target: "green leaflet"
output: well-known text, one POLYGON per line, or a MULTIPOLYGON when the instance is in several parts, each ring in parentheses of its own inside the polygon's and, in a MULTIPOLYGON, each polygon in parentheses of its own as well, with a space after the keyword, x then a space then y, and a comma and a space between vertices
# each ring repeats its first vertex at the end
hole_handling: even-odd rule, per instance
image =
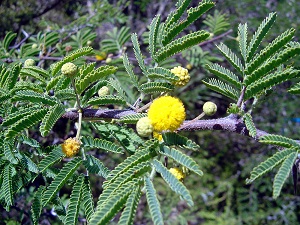
POLYGON ((98 92, 100 88, 107 85, 107 81, 100 81, 98 82, 94 85, 86 90, 83 97, 82 96, 81 102, 84 104, 93 96, 98 92))
POLYGON ((22 153, 21 156, 21 157, 20 161, 23 167, 27 170, 34 173, 38 174, 39 172, 37 165, 32 161, 29 157, 22 153))
POLYGON ((87 176, 85 176, 84 179, 84 181, 82 189, 82 200, 85 213, 87 221, 89 222, 92 215, 93 215, 94 211, 94 205, 92 193, 90 185, 90 178, 87 176))
POLYGON ((12 91, 12 93, 14 93, 21 90, 29 90, 39 93, 43 93, 44 91, 40 84, 33 83, 29 82, 22 81, 18 81, 12 91))
POLYGON ((52 150, 53 151, 42 160, 40 162, 38 165, 40 172, 43 172, 51 166, 62 159, 64 155, 62 151, 61 146, 59 146, 52 150))
POLYGON ((243 117, 245 124, 249 132, 249 135, 254 138, 256 137, 256 132, 257 134, 255 124, 253 122, 251 114, 247 113, 246 113, 243 117))
POLYGON ((131 36, 131 41, 132 39, 134 53, 139 65, 139 66, 145 75, 147 75, 147 69, 145 65, 144 59, 142 58, 144 58, 140 49, 140 44, 139 46, 138 38, 136 33, 133 33, 131 36))
POLYGON ((16 157, 14 151, 13 153, 13 148, 12 144, 5 141, 4 142, 4 143, 2 147, 3 147, 4 155, 8 161, 12 164, 18 164, 18 161, 16 157))
POLYGON ((138 120, 144 117, 147 117, 147 113, 136 113, 138 114, 129 115, 121 117, 118 121, 122 123, 131 124, 135 124, 139 121, 138 120))
POLYGON ((194 172, 200 176, 204 175, 203 174, 203 173, 200 169, 198 164, 190 157, 185 154, 184 154, 178 150, 174 149, 175 148, 170 148, 166 146, 161 146, 160 151, 160 153, 167 156, 171 158, 185 167, 194 172))
POLYGON ((7 32, 4 38, 2 44, 3 42, 3 46, 6 51, 9 51, 9 46, 14 39, 16 38, 17 34, 18 33, 12 33, 14 32, 10 31, 8 32, 7 32))
POLYGON ((68 100, 76 99, 76 95, 74 91, 74 89, 63 89, 65 90, 61 90, 55 91, 55 97, 60 101, 62 102, 68 100))
POLYGON ((121 217, 119 220, 118 224, 121 225, 129 225, 133 224, 136 213, 137 208, 141 195, 141 190, 139 184, 132 192, 128 198, 126 203, 125 208, 122 213, 121 217))
POLYGON ((46 206, 48 202, 52 200, 52 199, 62 187, 65 183, 74 173, 81 164, 82 161, 81 158, 77 157, 77 158, 72 159, 72 161, 68 162, 60 171, 59 173, 47 188, 48 189, 44 192, 42 202, 43 202, 43 206, 46 206))
POLYGON ((238 92, 238 91, 231 86, 226 83, 223 82, 214 78, 212 78, 207 81, 202 81, 207 87, 217 92, 234 100, 238 100, 239 93, 238 92))
POLYGON ((13 171, 12 170, 12 166, 10 165, 6 165, 3 171, 3 180, 1 188, 1 192, 4 193, 4 197, 5 205, 6 210, 9 211, 10 206, 13 205, 13 194, 12 179, 12 175, 13 171))
POLYGON ((27 115, 9 127, 7 131, 6 132, 6 138, 11 138, 15 137, 18 133, 25 129, 30 127, 42 120, 42 118, 46 115, 47 111, 47 109, 41 109, 39 110, 31 111, 31 114, 27 115))
POLYGON ((248 51, 247 58, 247 62, 249 62, 252 58, 255 52, 262 40, 265 36, 275 21, 276 17, 276 13, 270 13, 267 18, 264 19, 254 34, 249 44, 247 51, 248 51))
POLYGON ((52 107, 51 107, 43 119, 40 127, 40 131, 42 136, 45 137, 50 131, 53 127, 57 121, 57 120, 61 118, 61 116, 65 113, 65 109, 64 105, 60 104, 57 104, 52 107))
POLYGON ((20 63, 16 64, 15 64, 10 71, 9 75, 5 81, 5 82, 4 86, 9 90, 13 89, 13 88, 16 84, 20 73, 21 67, 22 69, 22 64, 20 63))
POLYGON ((81 140, 85 148, 90 149, 91 149, 95 148, 100 149, 111 152, 118 153, 123 153, 123 149, 118 145, 114 143, 103 139, 95 138, 95 139, 91 137, 87 136, 83 136, 81 140))
POLYGON ((158 15, 154 17, 150 25, 149 38, 149 48, 151 56, 153 59, 156 50, 157 40, 158 33, 160 22, 160 15, 158 15))
POLYGON ((94 62, 92 63, 88 63, 88 64, 86 63, 79 67, 78 72, 79 70, 79 80, 81 80, 85 78, 88 74, 94 70, 96 63, 94 62))
POLYGON ((210 35, 208 32, 204 31, 196 31, 196 32, 186 35, 171 42, 159 50, 157 52, 154 57, 155 57, 154 60, 159 63, 179 52, 183 51, 183 50, 193 46, 200 43, 207 39, 210 35))
POLYGON ((109 66, 105 65, 107 66, 102 66, 88 73, 84 78, 77 80, 75 86, 76 86, 76 90, 78 94, 82 94, 84 90, 88 87, 93 83, 110 75, 116 72, 117 68, 113 66, 109 66))
POLYGON ((253 182, 255 180, 260 177, 264 174, 270 171, 275 167, 281 163, 286 157, 296 151, 294 150, 296 149, 285 149, 281 151, 279 151, 272 156, 268 158, 268 159, 261 163, 257 166, 251 171, 251 174, 249 179, 246 179, 246 183, 248 184, 253 182))
POLYGON ((151 215, 154 225, 162 225, 164 224, 160 206, 159 202, 156 195, 156 191, 154 187, 152 182, 149 177, 145 177, 144 180, 145 181, 146 193, 147 200, 151 215))
POLYGON ((24 144, 28 145, 34 148, 39 148, 40 146, 39 142, 32 138, 28 137, 24 135, 20 135, 20 137, 19 137, 21 142, 24 144))
POLYGON ((105 167, 103 163, 97 158, 91 155, 87 155, 86 158, 83 162, 84 165, 89 172, 89 173, 96 174, 97 174, 105 178, 106 179, 110 171, 107 167, 105 167))
POLYGON ((87 55, 91 53, 93 49, 90 47, 85 47, 78 49, 71 53, 63 59, 60 61, 54 64, 52 64, 51 69, 52 76, 54 76, 58 73, 61 68, 65 63, 74 61, 75 60, 80 57, 87 55))
POLYGON ((123 63, 126 71, 130 78, 132 84, 138 89, 139 89, 139 85, 138 78, 134 73, 132 64, 129 61, 127 54, 124 54, 123 57, 123 63))
POLYGON ((39 219, 41 214, 42 206, 42 194, 45 188, 44 186, 40 186, 36 192, 35 191, 34 195, 31 208, 32 216, 34 224, 34 225, 38 225, 39 223, 39 219))
POLYGON ((179 77, 174 74, 169 70, 162 67, 156 67, 154 68, 149 68, 148 71, 148 77, 151 79, 163 79, 167 81, 174 82, 179 80, 179 77))
POLYGON ((191 208, 194 204, 191 196, 187 188, 171 173, 170 173, 166 167, 164 167, 162 163, 155 159, 153 160, 153 164, 157 172, 161 174, 162 178, 166 181, 172 190, 181 196, 187 203, 191 208))
POLYGON ((121 98, 122 98, 127 102, 129 102, 128 98, 125 93, 121 83, 116 79, 112 79, 113 78, 109 79, 109 80, 108 84, 114 88, 118 93, 121 98))
POLYGON ((275 199, 279 196, 283 185, 290 173, 296 159, 298 155, 298 151, 296 151, 285 157, 284 162, 283 162, 276 175, 273 182, 273 198, 275 199))
POLYGON ((238 29, 239 45, 240 51, 244 61, 245 63, 247 60, 247 37, 248 33, 247 32, 248 28, 247 23, 243 24, 239 24, 238 29))
POLYGON ((288 92, 292 94, 300 94, 300 83, 298 83, 296 84, 289 89, 288 92))
POLYGON ((280 147, 290 148, 294 147, 296 148, 300 148, 300 146, 295 140, 279 135, 264 135, 266 136, 262 136, 259 141, 262 143, 273 145, 282 146, 280 147))
POLYGON ((39 93, 29 90, 24 90, 20 91, 17 91, 14 97, 13 96, 14 101, 28 101, 33 103, 44 104, 52 106, 58 103, 58 101, 55 97, 51 97, 47 95, 39 93))
POLYGON ((165 144, 169 146, 176 145, 183 146, 181 147, 196 151, 197 150, 199 150, 200 146, 194 142, 187 138, 178 134, 179 133, 171 132, 165 132, 167 133, 163 133, 162 136, 165 144))
POLYGON ((77 179, 73 187, 73 189, 70 198, 70 204, 69 202, 67 213, 64 222, 64 224, 75 224, 73 225, 77 224, 80 205, 83 193, 83 190, 84 178, 81 174, 77 179))
POLYGON ((174 88, 174 86, 173 85, 168 83, 153 82, 149 82, 144 84, 143 83, 140 87, 140 89, 143 93, 148 94, 150 94, 160 92, 158 93, 165 92, 169 92, 173 90, 174 88))

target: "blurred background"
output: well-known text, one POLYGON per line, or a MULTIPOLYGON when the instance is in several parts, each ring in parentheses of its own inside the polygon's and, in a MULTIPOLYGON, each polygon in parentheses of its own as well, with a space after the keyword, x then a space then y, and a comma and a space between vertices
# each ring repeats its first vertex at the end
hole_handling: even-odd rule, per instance
MULTIPOLYGON (((198 152, 188 152, 199 164, 205 175, 200 178, 192 173, 183 181, 190 191, 195 203, 194 207, 190 208, 173 193, 161 179, 155 179, 155 186, 158 192, 166 224, 173 225, 181 224, 198 225, 273 224, 300 224, 300 197, 294 195, 292 179, 285 185, 281 195, 277 200, 272 199, 272 180, 275 175, 271 173, 249 185, 245 185, 245 179, 249 177, 250 171, 267 157, 275 153, 277 149, 257 143, 251 139, 223 131, 200 131, 185 134, 201 146, 198 152)), ((40 49, 42 41, 42 34, 55 33, 69 40, 58 46, 65 53, 68 47, 91 45, 95 50, 93 57, 101 64, 109 63, 117 66, 121 69, 116 75, 126 88, 126 76, 120 57, 125 50, 131 56, 132 53, 129 33, 136 32, 143 43, 142 49, 148 58, 147 49, 148 26, 155 15, 162 14, 162 20, 166 19, 168 13, 174 9, 176 1, 124 0, 99 1, 93 0, 1 0, 0 5, 0 39, 2 40, 9 30, 17 33, 16 44, 25 39, 32 46, 35 42, 40 49)), ((294 40, 299 41, 300 33, 300 5, 298 0, 218 0, 215 7, 189 28, 186 32, 202 29, 208 30, 211 34, 211 40, 184 52, 165 63, 165 68, 172 68, 178 64, 190 70, 191 82, 186 86, 177 90, 174 95, 181 98, 187 109, 187 119, 192 119, 201 113, 203 103, 208 100, 213 101, 218 105, 218 113, 211 118, 225 117, 230 100, 208 89, 200 81, 211 76, 205 68, 206 63, 219 62, 224 66, 229 67, 214 45, 224 41, 231 49, 238 51, 237 27, 239 23, 248 23, 250 38, 264 18, 271 12, 277 12, 276 23, 266 37, 264 44, 268 43, 291 26, 297 30, 294 40)), ((270 92, 266 98, 253 110, 253 119, 258 129, 292 138, 299 139, 300 118, 299 102, 297 96, 287 93, 286 89, 291 86, 291 82, 287 82, 270 92)), ((19 196, 18 206, 9 213, 1 208, 0 224, 18 224, 15 220, 29 225, 28 219, 30 204, 23 201, 29 196, 19 196)), ((152 224, 145 199, 140 202, 136 217, 136 225, 152 224)), ((107 167, 112 168, 121 161, 119 155, 103 154, 102 159, 107 167)), ((43 224, 60 224, 54 215, 45 213, 43 224)), ((101 192, 101 180, 95 176, 93 194, 97 197, 101 192)), ((127 85, 126 92, 133 100, 138 94, 127 85)), ((63 130, 65 123, 56 125, 57 132, 63 130)), ((291 63, 300 68, 300 58, 291 63)), ((196 6, 199 1, 193 0, 190 6, 196 6)), ((53 134, 53 139, 61 134, 53 134)), ((95 132, 87 128, 87 132, 95 132)), ((45 140, 46 143, 53 140, 45 140)))

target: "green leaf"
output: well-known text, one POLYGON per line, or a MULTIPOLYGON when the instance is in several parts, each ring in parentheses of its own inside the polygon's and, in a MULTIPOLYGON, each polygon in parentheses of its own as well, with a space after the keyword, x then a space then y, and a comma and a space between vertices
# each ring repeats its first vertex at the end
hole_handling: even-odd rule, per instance
POLYGON ((3 149, 4 155, 9 162, 13 164, 18 164, 18 161, 16 157, 14 152, 13 151, 13 146, 9 143, 5 141, 4 140, 3 149))
POLYGON ((158 15, 154 17, 150 25, 149 32, 149 48, 151 56, 153 59, 156 50, 157 40, 158 33, 160 22, 160 15, 158 15))
POLYGON ((271 135, 266 135, 261 137, 259 141, 262 143, 273 145, 275 145, 287 148, 293 148, 291 147, 299 148, 300 146, 295 140, 279 135, 273 135, 269 134, 271 135))
POLYGON ((84 181, 82 189, 82 197, 83 205, 86 217, 87 222, 89 223, 90 219, 94 212, 94 204, 93 199, 92 192, 90 184, 89 178, 87 175, 85 178, 84 176, 84 181))
POLYGON ((249 134, 250 136, 255 138, 256 136, 256 132, 257 134, 255 124, 253 122, 251 114, 247 113, 246 113, 243 117, 247 130, 248 128, 249 134))
POLYGON ((18 33, 12 33, 14 32, 11 31, 7 32, 4 38, 2 43, 4 44, 2 45, 6 51, 9 51, 9 47, 12 41, 16 38, 17 34, 18 33))
POLYGON ((131 63, 129 61, 127 54, 124 54, 123 57, 123 63, 126 71, 130 78, 132 84, 138 89, 139 89, 138 77, 134 74, 133 67, 131 63))
POLYGON ((144 84, 143 83, 140 87, 140 89, 143 93, 148 94, 150 94, 160 92, 169 92, 173 90, 174 88, 174 86, 173 85, 168 83, 153 82, 149 82, 144 84))
POLYGON ((40 146, 39 142, 32 138, 28 137, 24 135, 20 135, 20 142, 22 142, 22 143, 30 146, 34 148, 39 148, 40 146))
POLYGON ((61 68, 65 63, 74 61, 75 60, 80 57, 87 55, 91 53, 93 49, 90 47, 85 47, 78 49, 71 53, 63 59, 60 61, 54 64, 52 64, 51 68, 52 76, 54 76, 58 73, 61 68))
POLYGON ((99 159, 91 155, 87 155, 86 158, 87 159, 83 161, 83 163, 85 167, 89 172, 90 173, 94 174, 98 174, 100 176, 104 177, 106 179, 110 171, 99 159))
POLYGON ((156 191, 154 187, 152 182, 149 177, 145 177, 145 182, 146 194, 147 200, 151 215, 154 225, 162 225, 164 224, 163 217, 161 211, 160 205, 156 195, 156 191))
POLYGON ((100 149, 111 152, 118 153, 123 153, 123 149, 118 145, 114 143, 103 139, 95 138, 95 139, 89 136, 83 136, 81 140, 82 143, 86 149, 93 149, 95 148, 100 149))
POLYGON ((136 214, 137 207, 141 196, 141 191, 140 186, 139 186, 135 188, 130 195, 127 200, 124 211, 123 211, 120 219, 119 220, 118 224, 123 225, 130 225, 134 223, 134 218, 136 214))
POLYGON ((43 172, 51 166, 62 159, 64 156, 64 155, 61 149, 61 146, 59 146, 52 150, 53 151, 42 160, 40 162, 38 165, 40 172, 43 172))
POLYGON ((87 103, 87 104, 92 105, 104 105, 115 104, 126 105, 126 101, 122 98, 118 96, 110 95, 104 95, 106 96, 102 96, 91 98, 87 103))
POLYGON ((286 157, 295 152, 295 149, 285 149, 281 151, 279 151, 272 156, 268 158, 268 159, 261 163, 257 166, 251 171, 251 174, 249 179, 245 179, 247 184, 252 183, 252 182, 266 173, 270 171, 282 162, 286 157))
POLYGON ((24 168, 29 171, 34 173, 38 174, 39 172, 37 165, 27 156, 24 154, 22 154, 21 163, 24 168))
POLYGON ((273 55, 284 46, 293 38, 295 32, 295 28, 291 28, 280 35, 270 43, 262 50, 257 54, 256 54, 246 67, 245 72, 246 74, 250 74, 273 55))
POLYGON ((234 100, 238 100, 239 93, 238 93, 236 89, 235 89, 231 86, 226 83, 223 82, 219 80, 212 78, 207 81, 202 81, 207 87, 225 96, 234 100))
POLYGON ((183 146, 181 147, 186 148, 192 150, 199 150, 200 146, 194 142, 187 138, 178 134, 179 133, 171 132, 165 132, 167 133, 163 133, 162 136, 165 144, 169 146, 176 145, 183 146))
POLYGON ((242 74, 243 74, 244 70, 244 68, 240 59, 225 45, 226 44, 220 43, 220 45, 217 45, 217 47, 223 55, 230 63, 236 70, 242 74))
POLYGON ((10 90, 13 89, 17 82, 20 72, 21 68, 22 68, 22 64, 20 63, 18 63, 14 65, 10 71, 9 76, 8 75, 6 82, 5 80, 5 85, 9 91, 10 90))
POLYGON ((118 80, 114 79, 109 79, 109 83, 108 84, 114 88, 118 93, 120 97, 121 97, 128 102, 129 102, 128 99, 128 98, 125 93, 123 88, 122 87, 121 83, 118 80))
POLYGON ((131 124, 135 124, 139 121, 138 120, 144 117, 147 117, 147 113, 136 113, 138 114, 134 114, 121 117, 118 121, 122 123, 131 124))
POLYGON ((217 64, 212 64, 210 65, 206 65, 206 68, 212 73, 217 76, 221 79, 228 82, 229 83, 235 86, 236 88, 241 89, 242 84, 239 79, 238 76, 233 73, 228 69, 221 66, 217 64))
POLYGON ((40 127, 40 131, 42 136, 45 137, 50 131, 53 127, 57 121, 57 120, 61 118, 61 116, 65 113, 65 109, 64 105, 60 104, 57 104, 52 107, 51 107, 43 119, 40 127))
POLYGON ((134 187, 134 183, 132 183, 126 187, 122 189, 120 189, 116 192, 109 198, 107 200, 101 207, 97 208, 97 209, 91 218, 90 223, 90 224, 97 225, 103 225, 109 223, 112 218, 122 209, 128 198, 131 193, 131 191, 134 187))
POLYGON ((250 42, 248 47, 247 62, 249 62, 252 58, 255 52, 260 44, 262 40, 268 32, 271 27, 275 21, 276 17, 276 13, 270 13, 267 18, 264 19, 254 34, 250 42))
POLYGON ((18 121, 9 127, 7 131, 6 132, 6 138, 11 138, 15 137, 18 133, 25 129, 30 127, 42 120, 42 118, 46 115, 47 111, 47 109, 41 109, 39 110, 31 111, 31 114, 27 115, 23 118, 18 121))
POLYGON ((184 50, 200 43, 207 39, 210 35, 208 32, 204 31, 197 31, 190 34, 184 36, 173 41, 165 46, 156 52, 154 60, 159 63, 160 62, 161 62, 177 53, 178 53, 184 50))
POLYGON ((14 93, 21 90, 31 90, 35 92, 41 93, 45 92, 44 91, 40 84, 39 83, 35 83, 22 81, 18 81, 12 91, 14 93))
POLYGON ((184 154, 178 150, 174 149, 175 148, 170 148, 166 146, 161 146, 160 151, 160 153, 167 156, 171 158, 180 164, 202 177, 203 173, 200 169, 198 164, 190 157, 185 154, 184 154))
POLYGON ((300 94, 300 83, 298 83, 296 84, 289 89, 288 92, 292 94, 300 94))
POLYGON ((77 93, 79 94, 83 93, 83 91, 93 83, 110 75, 116 72, 117 71, 117 67, 105 65, 106 66, 102 66, 90 72, 83 78, 76 81, 76 85, 75 83, 77 93))
POLYGON ((13 194, 12 179, 12 175, 13 171, 11 165, 6 165, 3 171, 3 180, 1 190, 4 194, 4 198, 6 206, 7 211, 9 211, 10 206, 14 205, 13 204, 13 194))
POLYGON ((40 81, 40 82, 45 84, 46 82, 46 80, 41 76, 40 75, 40 74, 30 69, 30 67, 25 67, 27 68, 22 68, 20 72, 20 75, 23 77, 27 77, 25 76, 31 77, 35 79, 40 81))
POLYGON ((62 187, 66 182, 74 173, 81 164, 82 162, 81 158, 77 157, 68 162, 62 169, 61 169, 59 173, 51 183, 48 187, 46 191, 44 192, 42 202, 43 200, 43 206, 46 206, 48 202, 52 200, 52 199, 62 187))
POLYGON ((289 68, 282 71, 277 71, 271 74, 269 74, 259 79, 258 79, 249 85, 246 90, 244 97, 245 100, 249 99, 259 94, 263 91, 267 90, 273 87, 274 86, 289 80, 299 74, 300 70, 294 70, 293 68, 289 68))
POLYGON ((39 93, 29 90, 24 90, 20 91, 17 91, 15 96, 13 97, 14 101, 28 101, 33 103, 44 104, 52 106, 58 103, 57 99, 44 94, 39 93))
POLYGON ((169 70, 162 67, 156 67, 154 68, 149 68, 148 71, 148 77, 151 79, 163 79, 172 82, 178 81, 179 79, 179 77, 174 74, 169 70))
POLYGON ((285 158, 274 179, 273 186, 273 198, 275 199, 279 196, 283 185, 290 173, 296 159, 298 155, 298 151, 296 151, 292 153, 285 158))
POLYGON ((139 46, 138 38, 136 33, 133 33, 131 36, 131 41, 132 39, 134 53, 139 65, 139 66, 145 75, 147 75, 147 69, 145 65, 144 59, 142 58, 144 58, 140 49, 140 44, 139 46))
POLYGON ((9 126, 17 122, 21 119, 30 114, 31 114, 31 112, 39 109, 39 107, 35 106, 31 107, 22 108, 17 111, 13 113, 10 113, 8 117, 6 117, 2 124, 2 126, 9 126))
POLYGON ((107 81, 100 81, 98 82, 94 85, 86 90, 83 97, 82 96, 81 102, 84 104, 93 96, 98 92, 100 88, 107 85, 107 81))
POLYGON ((167 168, 163 166, 163 164, 159 161, 155 159, 153 161, 153 165, 154 165, 157 172, 161 174, 162 178, 166 181, 172 190, 180 195, 187 203, 191 208, 194 204, 191 196, 188 190, 173 174, 169 172, 167 168))
POLYGON ((65 90, 61 90, 55 91, 55 97, 61 101, 71 100, 76 99, 76 95, 74 91, 74 89, 63 89, 65 90))
POLYGON ((248 33, 247 32, 248 28, 247 23, 243 24, 239 24, 238 29, 239 45, 239 49, 240 47, 241 54, 244 60, 245 63, 247 60, 247 37, 248 33))
POLYGON ((73 188, 70 198, 70 203, 69 203, 67 212, 64 223, 69 225, 74 225, 78 223, 78 217, 81 200, 83 194, 83 190, 84 178, 82 175, 78 177, 73 188))
POLYGON ((39 220, 41 213, 42 207, 42 203, 41 198, 42 200, 42 194, 45 188, 44 186, 40 186, 36 192, 35 191, 34 195, 31 208, 32 216, 34 224, 34 225, 38 225, 39 224, 39 220))

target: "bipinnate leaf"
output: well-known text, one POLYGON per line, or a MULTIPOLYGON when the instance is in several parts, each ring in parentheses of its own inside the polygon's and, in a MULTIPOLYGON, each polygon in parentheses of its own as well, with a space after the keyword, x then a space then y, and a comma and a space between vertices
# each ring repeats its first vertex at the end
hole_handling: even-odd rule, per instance
POLYGON ((94 211, 94 204, 93 199, 90 182, 90 177, 86 176, 84 177, 84 181, 82 189, 82 200, 85 213, 87 221, 89 222, 92 215, 93 215, 94 211))
POLYGON ((150 210, 151 217, 154 224, 155 225, 162 225, 164 224, 163 217, 161 211, 160 205, 156 195, 156 191, 152 182, 149 177, 146 176, 144 179, 145 183, 146 193, 146 195, 148 206, 150 210))
POLYGON ((84 166, 85 166, 89 173, 96 174, 105 178, 107 178, 108 175, 110 171, 99 159, 91 155, 86 155, 86 160, 83 161, 84 166))
POLYGON ((103 139, 95 138, 95 139, 89 136, 83 136, 81 140, 82 143, 86 149, 94 149, 92 148, 100 149, 111 152, 118 153, 122 153, 123 151, 123 149, 118 145, 114 143, 103 139))
POLYGON ((42 194, 45 188, 44 186, 40 186, 36 192, 35 192, 32 203, 31 209, 33 222, 34 222, 34 225, 38 225, 39 223, 39 219, 41 214, 42 206, 42 194))
POLYGON ((184 154, 178 150, 174 149, 175 148, 170 148, 167 146, 161 146, 160 149, 160 153, 171 158, 183 166, 194 172, 200 176, 204 175, 203 174, 203 173, 200 169, 198 164, 190 157, 185 154, 184 154))
POLYGON ((256 128, 254 122, 253 122, 251 114, 247 113, 243 116, 244 122, 249 132, 249 134, 250 136, 255 138, 256 136, 256 128))
POLYGON ((38 165, 40 172, 43 172, 51 166, 62 159, 64 155, 64 153, 62 151, 61 146, 57 146, 57 147, 53 149, 51 153, 47 155, 44 159, 42 159, 38 165))
POLYGON ((245 179, 247 184, 252 183, 252 182, 266 173, 270 171, 282 162, 286 157, 296 151, 293 149, 283 149, 285 150, 279 151, 272 156, 268 158, 268 159, 261 163, 257 166, 251 171, 251 174, 249 179, 245 179))
POLYGON ((64 105, 60 104, 57 104, 52 107, 51 107, 43 119, 40 127, 40 131, 42 136, 45 137, 50 131, 53 127, 57 121, 57 120, 61 118, 61 116, 65 113, 65 109, 64 105))
POLYGON ((180 195, 187 203, 191 208, 194 204, 191 196, 187 188, 170 172, 168 170, 161 162, 155 159, 153 160, 153 164, 157 172, 160 173, 163 178, 167 183, 173 191, 180 195))
POLYGON ((43 200, 43 206, 46 206, 48 202, 52 200, 52 199, 62 187, 66 182, 74 173, 81 164, 82 162, 81 158, 77 157, 68 162, 62 169, 61 169, 59 173, 47 188, 48 189, 44 192, 42 202, 43 200))
POLYGON ((274 179, 273 184, 273 198, 275 199, 279 196, 283 185, 290 174, 291 172, 291 170, 298 155, 298 151, 294 151, 285 158, 274 179))
POLYGON ((154 17, 150 25, 149 38, 149 47, 150 53, 152 57, 152 59, 154 55, 156 50, 157 40, 158 33, 160 22, 160 15, 158 15, 154 17))
POLYGON ((295 147, 296 148, 300 148, 300 144, 294 140, 280 135, 276 135, 271 134, 263 136, 262 136, 259 141, 262 143, 273 145, 282 146, 280 147, 289 148, 295 147))
POLYGON ((174 132, 166 132, 162 134, 163 139, 165 144, 169 146, 176 145, 182 146, 183 148, 193 150, 199 150, 200 148, 200 146, 194 142, 187 138, 174 132))

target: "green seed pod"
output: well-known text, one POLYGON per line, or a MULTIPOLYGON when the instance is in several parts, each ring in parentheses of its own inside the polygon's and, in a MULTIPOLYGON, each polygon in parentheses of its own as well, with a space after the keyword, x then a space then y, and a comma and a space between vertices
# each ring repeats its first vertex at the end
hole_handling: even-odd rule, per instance
POLYGON ((61 69, 62 74, 66 76, 71 78, 76 76, 77 72, 77 66, 74 64, 70 62, 69 62, 65 64, 64 64, 61 69))
POLYGON ((32 59, 27 59, 26 61, 25 59, 24 66, 25 67, 34 66, 35 65, 35 61, 32 59))
POLYGON ((211 102, 206 102, 203 106, 203 111, 206 115, 211 116, 215 114, 217 110, 217 105, 215 103, 211 102))
POLYGON ((153 127, 149 118, 148 117, 144 117, 140 119, 139 120, 136 125, 136 129, 138 134, 143 137, 148 137, 152 134, 153 130, 153 127))

